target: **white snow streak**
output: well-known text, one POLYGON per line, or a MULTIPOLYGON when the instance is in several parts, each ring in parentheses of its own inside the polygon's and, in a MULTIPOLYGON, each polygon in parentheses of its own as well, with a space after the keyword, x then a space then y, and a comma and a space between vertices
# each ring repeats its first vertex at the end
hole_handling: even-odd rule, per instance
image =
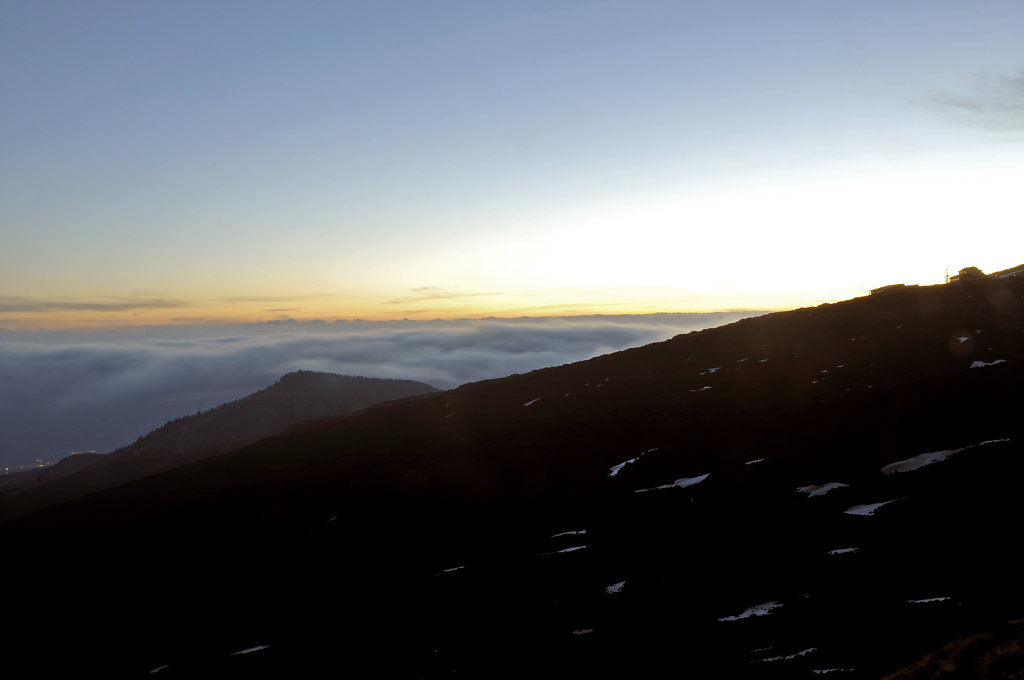
POLYGON ((717 620, 722 622, 729 621, 733 621, 748 618, 752 616, 763 616, 768 614, 771 610, 782 606, 782 604, 777 602, 772 601, 752 607, 737 615, 720 618, 717 620))
POLYGON ((1005 362, 1005 359, 999 359, 991 362, 973 361, 970 367, 971 368, 990 366, 1000 364, 1005 362))
POLYGON ((635 462, 638 458, 633 458, 613 466, 610 471, 609 476, 612 477, 616 476, 619 472, 624 467, 628 464, 635 462))
POLYGON ((634 462, 643 456, 654 451, 658 450, 658 447, 654 447, 640 453, 635 457, 613 466, 610 471, 609 476, 616 476, 621 469, 626 465, 634 462))
POLYGON ((944 460, 955 453, 955 450, 944 450, 920 454, 916 456, 889 464, 880 468, 883 474, 890 474, 911 471, 944 460))
POLYGON ((606 587, 605 592, 611 594, 616 594, 620 592, 624 586, 625 581, 621 581, 606 587))
POLYGON ((673 488, 686 488, 702 482, 708 477, 710 473, 708 473, 697 477, 676 479, 673 483, 650 488, 640 489, 636 490, 637 493, 653 490, 657 490, 673 488))
POLYGON ((883 506, 901 499, 893 499, 893 500, 870 504, 859 505, 851 507, 843 512, 846 514, 865 516, 869 516, 874 514, 876 510, 883 506))
POLYGON ((844 483, 835 482, 818 485, 811 485, 797 488, 796 490, 806 494, 810 497, 823 495, 835 489, 845 487, 849 487, 849 485, 844 483))
POLYGON ((764 658, 757 661, 761 663, 768 662, 772 662, 784 660, 791 660, 817 651, 817 648, 812 647, 793 654, 787 655, 764 658))
POLYGON ((859 551, 859 548, 855 547, 851 547, 849 548, 844 548, 831 550, 826 553, 828 555, 833 555, 848 554, 853 553, 859 551))
POLYGON ((542 553, 542 556, 550 555, 554 554, 567 553, 587 548, 587 545, 582 545, 578 546, 575 546, 559 550, 542 553))
POLYGON ((906 459, 889 464, 881 468, 882 474, 889 474, 912 471, 936 462, 939 462, 953 455, 972 448, 989 444, 1009 441, 1008 437, 1003 439, 987 440, 974 444, 956 449, 931 452, 922 454, 906 459))
POLYGON ((458 566, 457 566, 445 569, 437 573, 449 573, 464 569, 466 565, 460 565, 458 566))

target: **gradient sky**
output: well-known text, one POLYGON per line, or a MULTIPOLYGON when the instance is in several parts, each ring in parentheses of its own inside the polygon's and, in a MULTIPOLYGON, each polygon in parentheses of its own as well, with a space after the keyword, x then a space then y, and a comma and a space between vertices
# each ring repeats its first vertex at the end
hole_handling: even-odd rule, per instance
POLYGON ((0 0, 0 328, 55 328, 85 325, 356 318, 381 319, 785 308, 850 297, 886 283, 941 283, 945 271, 973 265, 992 272, 1024 261, 1024 3, 1019 0, 689 1, 403 2, 0 0))

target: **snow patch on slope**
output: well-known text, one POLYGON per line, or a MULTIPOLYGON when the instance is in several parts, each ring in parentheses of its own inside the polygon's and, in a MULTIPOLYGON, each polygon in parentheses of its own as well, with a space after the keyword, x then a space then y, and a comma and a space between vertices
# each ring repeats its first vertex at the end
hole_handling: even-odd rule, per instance
POLYGON ((703 481, 708 477, 710 473, 705 474, 697 477, 689 478, 681 478, 674 481, 673 483, 650 488, 640 489, 636 490, 635 493, 645 492, 653 490, 658 490, 674 488, 686 488, 697 484, 703 481))
POLYGON ((940 462, 953 455, 959 453, 968 449, 989 444, 1009 441, 1008 437, 1002 439, 988 440, 960 448, 925 453, 889 464, 881 468, 882 474, 889 474, 912 471, 936 462, 940 462))
POLYGON ((895 499, 887 501, 870 504, 864 504, 851 507, 844 511, 845 514, 864 516, 871 516, 881 507, 890 503, 895 502, 902 499, 895 499))
POLYGON ((609 474, 610 478, 616 476, 626 465, 634 462, 643 456, 659 449, 655 447, 642 452, 633 458, 632 458, 611 467, 609 474))
POLYGON ((763 616, 769 614, 771 610, 782 606, 782 604, 775 601, 764 603, 747 609, 740 614, 717 619, 723 622, 730 621, 734 621, 748 618, 752 616, 763 616))
POLYGON ((785 660, 791 660, 796 658, 805 656, 818 650, 813 647, 791 654, 765 658, 757 660, 758 663, 775 662, 785 660))
POLYGON ((835 482, 818 485, 811 485, 797 488, 796 491, 807 494, 810 497, 818 496, 826 494, 831 491, 838 488, 849 487, 849 484, 835 482))

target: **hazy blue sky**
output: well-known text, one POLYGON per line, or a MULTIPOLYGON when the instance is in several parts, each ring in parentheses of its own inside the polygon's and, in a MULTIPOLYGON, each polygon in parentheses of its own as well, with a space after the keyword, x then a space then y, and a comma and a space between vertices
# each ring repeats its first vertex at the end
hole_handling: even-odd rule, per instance
POLYGON ((1019 0, 820 1, 262 2, 0 0, 0 327, 21 328, 173 321, 431 317, 788 307, 863 294, 872 285, 941 282, 945 267, 1005 268, 1023 260, 1021 180, 1024 175, 1024 3, 1019 0))

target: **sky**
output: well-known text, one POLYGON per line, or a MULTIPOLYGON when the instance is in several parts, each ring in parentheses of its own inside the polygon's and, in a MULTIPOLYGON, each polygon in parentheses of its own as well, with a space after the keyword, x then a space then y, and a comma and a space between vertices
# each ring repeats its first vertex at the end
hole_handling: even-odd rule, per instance
POLYGON ((991 272, 1024 262, 1020 177, 1024 177, 1024 6, 1019 0, 863 0, 851 4, 806 0, 425 2, 0 0, 0 329, 30 330, 354 319, 443 319, 791 308, 852 297, 889 283, 933 283, 969 264, 991 272))
POLYGON ((848 299, 890 283, 932 284, 968 265, 994 272, 1023 262, 1024 92, 1024 4, 1018 0, 773 0, 318 1, 0 0, 0 466, 80 450, 112 450, 170 419, 246 395, 297 369, 422 380, 441 388, 583 359, 763 311, 848 299))

